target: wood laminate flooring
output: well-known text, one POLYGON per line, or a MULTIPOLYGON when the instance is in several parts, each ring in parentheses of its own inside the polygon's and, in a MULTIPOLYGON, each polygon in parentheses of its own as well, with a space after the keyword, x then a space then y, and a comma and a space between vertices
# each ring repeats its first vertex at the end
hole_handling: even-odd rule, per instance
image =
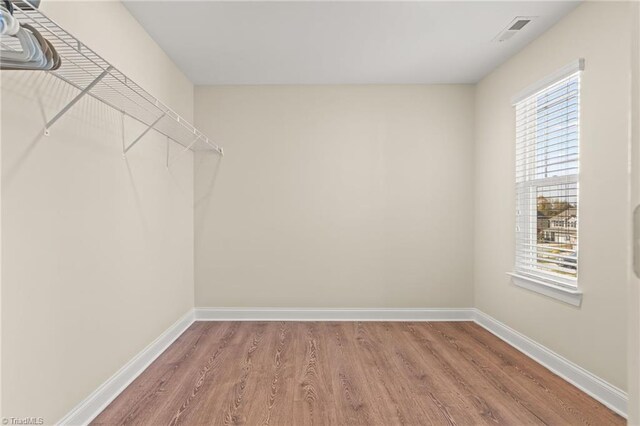
POLYGON ((471 322, 195 322, 145 371, 94 420, 93 424, 192 425, 233 424, 260 425, 499 425, 547 424, 552 425, 622 425, 624 419, 479 326, 471 322))

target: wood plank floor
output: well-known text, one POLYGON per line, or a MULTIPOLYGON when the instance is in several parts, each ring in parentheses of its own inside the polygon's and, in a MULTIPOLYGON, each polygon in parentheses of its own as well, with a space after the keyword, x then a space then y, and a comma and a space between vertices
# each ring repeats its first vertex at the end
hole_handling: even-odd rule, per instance
POLYGON ((576 424, 607 425, 625 424, 624 419, 472 322, 196 322, 94 420, 93 424, 192 425, 229 424, 264 425, 469 425, 492 424, 524 425, 533 424, 566 425, 576 424))

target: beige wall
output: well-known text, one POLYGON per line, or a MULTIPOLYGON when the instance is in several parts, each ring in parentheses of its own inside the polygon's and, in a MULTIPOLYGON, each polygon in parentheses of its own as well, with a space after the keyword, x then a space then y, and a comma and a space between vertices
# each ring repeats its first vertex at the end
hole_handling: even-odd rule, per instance
POLYGON ((621 389, 626 389, 627 240, 630 230, 628 222, 628 99, 630 91, 629 3, 584 3, 554 27, 488 76, 478 85, 476 94, 475 253, 474 289, 476 307, 562 355, 621 389), (577 308, 513 286, 505 273, 512 269, 514 262, 514 115, 510 100, 517 92, 579 57, 587 59, 581 89, 580 240, 579 260, 580 264, 579 284, 584 292, 583 307, 577 308))
MULTIPOLYGON (((120 114, 91 98, 81 101, 51 129, 51 137, 42 137, 43 120, 38 102, 39 98, 49 119, 74 93, 69 87, 40 73, 3 73, 2 78, 2 378, 3 416, 43 416, 47 425, 57 421, 193 306, 193 160, 189 154, 168 171, 165 167, 165 138, 150 134, 131 150, 126 161, 121 156, 120 114)), ((193 86, 119 3, 49 2, 43 2, 43 10, 155 95, 189 119, 193 106, 193 86)), ((131 141, 139 128, 127 125, 127 137, 131 141)))
POLYGON ((471 307, 473 191, 472 184, 473 152, 473 86, 326 86, 196 87, 196 126, 224 142, 225 156, 218 165, 215 157, 196 158, 196 248, 195 252, 196 306, 218 307, 471 307))
MULTIPOLYGON (((628 423, 635 426, 640 425, 640 277, 634 275, 633 269, 629 268, 629 298, 628 311, 629 319, 628 342, 628 380, 629 404, 628 423)), ((632 6, 632 15, 633 27, 631 43, 632 73, 632 90, 631 94, 632 108, 632 142, 631 151, 632 155, 631 170, 631 196, 630 213, 632 214, 633 209, 640 206, 640 3, 634 2, 632 6)), ((633 257, 633 234, 630 234, 630 253, 633 257)))

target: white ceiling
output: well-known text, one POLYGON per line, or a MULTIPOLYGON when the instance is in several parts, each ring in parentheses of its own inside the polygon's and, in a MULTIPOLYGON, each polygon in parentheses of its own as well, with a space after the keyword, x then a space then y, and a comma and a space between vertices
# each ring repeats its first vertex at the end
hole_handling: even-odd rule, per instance
POLYGON ((407 84, 430 83, 474 83, 537 37, 580 3, 575 1, 429 2, 331 2, 327 1, 301 2, 258 1, 254 2, 126 1, 126 7, 155 40, 195 84, 407 84), (535 20, 508 41, 500 43, 492 41, 517 16, 537 16, 535 20))

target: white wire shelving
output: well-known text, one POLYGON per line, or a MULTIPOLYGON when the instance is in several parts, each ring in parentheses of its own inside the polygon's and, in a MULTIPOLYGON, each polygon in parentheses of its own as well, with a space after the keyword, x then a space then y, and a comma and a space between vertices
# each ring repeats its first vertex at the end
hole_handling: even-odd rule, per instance
MULTIPOLYGON (((47 72, 76 88, 80 92, 46 123, 44 131, 49 135, 49 129, 74 105, 85 96, 91 96, 146 126, 144 131, 132 140, 123 144, 123 155, 136 144, 151 130, 158 132, 183 147, 183 152, 189 150, 196 151, 211 150, 223 155, 223 149, 174 111, 146 91, 103 58, 57 24, 40 11, 22 2, 19 6, 14 4, 14 16, 22 23, 31 25, 53 44, 62 60, 62 66, 57 70, 47 72)), ((0 41, 3 49, 21 50, 18 40, 13 37, 1 36, 0 41)))

